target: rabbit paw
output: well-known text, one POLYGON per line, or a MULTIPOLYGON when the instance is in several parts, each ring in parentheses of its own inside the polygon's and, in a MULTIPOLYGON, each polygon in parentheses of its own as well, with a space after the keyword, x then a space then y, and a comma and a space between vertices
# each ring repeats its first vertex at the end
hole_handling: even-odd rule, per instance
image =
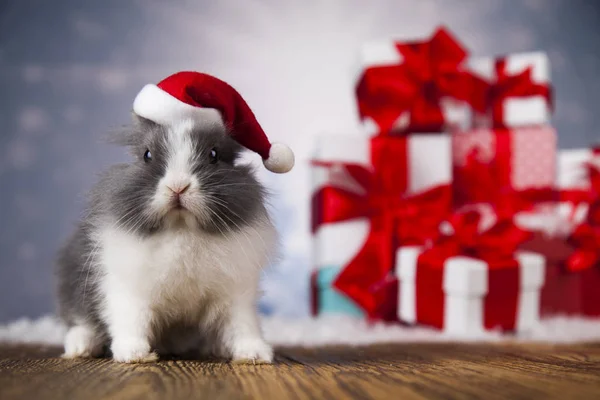
POLYGON ((257 338, 250 338, 248 339, 240 339, 235 342, 232 349, 232 362, 236 364, 270 364, 273 360, 273 349, 261 339, 257 338))
POLYGON ((152 352, 148 341, 143 339, 115 339, 111 348, 114 361, 122 363, 148 363, 158 361, 158 355, 154 352, 152 352))
POLYGON ((82 358, 99 357, 103 351, 103 341, 99 338, 94 330, 84 325, 78 325, 70 328, 65 337, 63 358, 69 359, 74 358, 82 358))

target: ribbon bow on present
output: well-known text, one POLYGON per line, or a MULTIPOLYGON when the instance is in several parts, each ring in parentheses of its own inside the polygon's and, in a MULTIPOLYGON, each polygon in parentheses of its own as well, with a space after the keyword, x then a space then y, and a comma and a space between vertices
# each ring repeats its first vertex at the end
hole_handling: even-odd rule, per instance
POLYGON ((568 259, 566 264, 568 269, 572 271, 578 271, 588 269, 599 263, 600 263, 600 226, 593 226, 588 223, 585 223, 576 228, 569 238, 569 242, 577 248, 568 259))
POLYGON ((440 236, 420 257, 419 262, 439 268, 443 267, 444 261, 450 257, 459 256, 465 256, 480 259, 487 262, 491 269, 495 266, 515 265, 514 255, 519 246, 530 237, 530 233, 516 226, 512 218, 501 217, 489 228, 483 227, 483 214, 476 210, 453 214, 445 227, 451 231, 440 236))
MULTIPOLYGON (((518 310, 520 279, 520 264, 515 254, 520 244, 527 240, 530 234, 516 226, 511 219, 497 218, 488 222, 479 210, 455 213, 443 227, 445 232, 418 257, 415 280, 416 302, 416 312, 419 319, 440 328, 444 327, 446 290, 445 282, 452 282, 455 277, 446 275, 450 272, 446 267, 446 261, 457 256, 456 262, 461 263, 460 256, 482 260, 488 270, 483 315, 483 323, 487 330, 499 327, 508 331, 514 329, 518 310)), ((472 289, 471 284, 462 276, 459 286, 466 291, 472 289)), ((463 268, 468 269, 470 264, 466 263, 463 268)), ((457 269, 463 265, 458 264, 457 269)))
POLYGON ((532 76, 533 71, 531 65, 519 73, 514 75, 508 75, 506 68, 506 59, 501 59, 496 61, 495 68, 497 78, 495 82, 489 84, 485 98, 486 104, 486 109, 492 109, 493 127, 497 128, 505 126, 504 121, 504 108, 503 103, 507 98, 540 96, 544 98, 549 105, 550 109, 553 109, 552 88, 547 84, 543 84, 534 82, 532 76))
POLYGON ((588 198, 586 199, 589 204, 588 214, 585 222, 578 226, 573 232, 569 238, 569 242, 577 248, 567 261, 566 265, 569 270, 576 271, 588 269, 599 263, 600 263, 600 162, 600 147, 593 148, 593 160, 585 164, 590 183, 590 188, 587 194, 588 198))
POLYGON ((481 90, 485 90, 485 82, 459 67, 468 54, 457 41, 444 29, 440 27, 428 42, 408 43, 397 43, 396 48, 403 60, 400 64, 373 67, 367 68, 356 90, 360 118, 370 117, 376 122, 382 134, 388 134, 393 128, 398 118, 407 113, 410 117, 411 131, 432 132, 438 131, 446 125, 440 99, 446 96, 471 103, 474 87, 479 83, 481 90))
POLYGON ((583 163, 578 179, 584 179, 589 180, 589 188, 573 188, 557 190, 558 194, 558 201, 572 204, 572 211, 569 220, 571 222, 575 221, 575 214, 580 204, 588 204, 589 208, 587 212, 586 221, 593 225, 600 225, 600 146, 592 148, 592 160, 583 163))
MULTIPOLYGON (((368 218, 370 226, 370 231, 361 249, 338 276, 333 285, 352 299, 372 318, 391 318, 390 313, 385 307, 395 305, 396 299, 390 299, 384 295, 390 272, 394 265, 396 249, 399 243, 421 244, 436 234, 438 225, 450 208, 451 190, 449 185, 440 185, 412 196, 402 196, 405 189, 401 183, 390 180, 393 176, 387 175, 376 168, 372 170, 359 165, 351 164, 318 162, 317 164, 333 169, 343 169, 348 178, 359 184, 362 190, 354 191, 339 187, 327 186, 316 192, 313 198, 313 210, 320 210, 312 224, 313 233, 322 223, 335 223, 360 218, 368 218)), ((385 169, 394 171, 394 162, 390 161, 385 169)), ((397 174, 404 173, 402 169, 395 169, 397 174)))
POLYGON ((590 188, 589 192, 590 196, 589 202, 590 204, 588 212, 587 222, 595 226, 600 226, 600 146, 592 148, 593 155, 593 159, 586 164, 590 184, 590 188))

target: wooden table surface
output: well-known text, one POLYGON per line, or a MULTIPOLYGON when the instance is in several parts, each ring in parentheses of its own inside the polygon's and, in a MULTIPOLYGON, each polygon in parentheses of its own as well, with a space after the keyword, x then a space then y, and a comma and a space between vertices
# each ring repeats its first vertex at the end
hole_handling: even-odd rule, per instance
POLYGON ((400 344, 363 347, 329 347, 312 349, 290 348, 277 349, 276 363, 272 365, 233 365, 216 361, 170 360, 144 365, 123 365, 114 363, 109 359, 85 360, 64 360, 59 358, 60 349, 40 346, 18 346, 0 345, 0 399, 162 399, 229 399, 250 398, 273 399, 320 399, 343 398, 370 399, 443 399, 455 398, 512 399, 600 399, 600 343, 566 346, 501 344, 400 344))

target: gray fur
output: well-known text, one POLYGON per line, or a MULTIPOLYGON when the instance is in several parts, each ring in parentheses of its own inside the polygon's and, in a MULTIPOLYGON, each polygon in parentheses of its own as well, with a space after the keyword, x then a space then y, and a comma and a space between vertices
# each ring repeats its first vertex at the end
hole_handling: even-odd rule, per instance
MULTIPOLYGON (((57 267, 59 314, 69 327, 84 321, 106 337, 106 330, 99 314, 98 277, 100 271, 94 260, 96 250, 92 238, 98 227, 110 221, 118 221, 121 226, 141 236, 151 235, 163 227, 161 217, 143 215, 166 168, 165 151, 169 133, 167 129, 136 116, 135 123, 131 126, 113 134, 110 138, 111 142, 128 148, 133 157, 131 162, 113 166, 103 173, 89 194, 89 201, 85 214, 75 231, 58 253, 57 267), (150 149, 153 157, 151 162, 145 163, 143 155, 146 149, 150 149)), ((255 178, 249 166, 233 164, 243 148, 227 134, 222 127, 216 126, 192 132, 196 156, 194 173, 201 185, 203 192, 217 200, 210 202, 211 219, 198 225, 200 229, 215 235, 223 235, 252 223, 257 218, 264 218, 266 211, 264 203, 266 192, 264 188, 255 178), (209 153, 212 148, 216 148, 221 159, 215 164, 210 164, 209 153)))

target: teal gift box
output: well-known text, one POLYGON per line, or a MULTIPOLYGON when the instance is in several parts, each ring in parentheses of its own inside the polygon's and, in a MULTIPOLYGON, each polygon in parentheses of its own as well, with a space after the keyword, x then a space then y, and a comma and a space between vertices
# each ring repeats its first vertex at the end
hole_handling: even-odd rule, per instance
POLYGON ((349 298, 333 287, 332 283, 340 271, 340 268, 332 267, 326 267, 312 272, 311 283, 312 312, 314 316, 321 315, 346 315, 361 318, 365 316, 363 311, 349 298))

